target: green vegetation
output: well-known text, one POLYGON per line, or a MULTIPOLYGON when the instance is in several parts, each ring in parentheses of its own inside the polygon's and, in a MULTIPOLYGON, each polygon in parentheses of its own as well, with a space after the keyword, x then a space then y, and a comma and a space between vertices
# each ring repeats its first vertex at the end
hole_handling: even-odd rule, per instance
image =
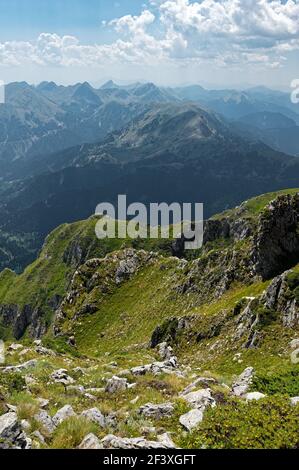
POLYGON ((200 427, 183 441, 183 448, 199 448, 230 449, 275 449, 298 448, 299 444, 298 422, 299 418, 299 406, 295 407, 291 406, 288 400, 283 398, 266 398, 257 402, 247 402, 233 401, 226 405, 209 410, 205 419, 200 427))

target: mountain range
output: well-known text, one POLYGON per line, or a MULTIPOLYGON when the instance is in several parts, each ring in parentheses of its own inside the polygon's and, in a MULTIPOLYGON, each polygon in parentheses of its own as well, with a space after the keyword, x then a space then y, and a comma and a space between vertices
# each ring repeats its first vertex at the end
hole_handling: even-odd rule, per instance
POLYGON ((151 83, 120 86, 110 81, 97 90, 87 83, 64 87, 51 82, 44 82, 37 86, 31 86, 26 83, 15 83, 6 86, 6 104, 0 106, 1 137, 0 150, 1 179, 0 228, 0 268, 10 267, 20 272, 36 255, 48 233, 60 224, 90 217, 99 202, 116 202, 117 194, 126 194, 129 202, 204 202, 206 218, 255 195, 288 187, 297 187, 299 175, 298 142, 299 107, 291 103, 289 94, 260 88, 240 92, 232 90, 206 90, 198 86, 172 89, 158 87, 151 83))

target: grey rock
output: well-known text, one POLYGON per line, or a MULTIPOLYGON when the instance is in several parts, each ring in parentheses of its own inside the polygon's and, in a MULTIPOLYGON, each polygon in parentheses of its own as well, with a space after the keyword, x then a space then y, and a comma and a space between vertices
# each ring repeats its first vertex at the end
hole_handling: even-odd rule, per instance
POLYGON ((116 376, 111 377, 113 378, 107 380, 107 384, 105 388, 105 392, 112 394, 117 392, 126 390, 126 389, 130 388, 130 384, 129 384, 127 379, 125 378, 120 378, 116 376))
POLYGON ((266 397, 266 395, 259 392, 250 392, 245 395, 244 398, 249 401, 253 401, 255 400, 257 401, 266 397))
POLYGON ((105 449, 166 449, 168 448, 164 443, 152 441, 148 441, 142 437, 134 438, 123 438, 117 437, 113 435, 108 435, 101 441, 105 449))
POLYGON ((57 383, 61 383, 64 385, 70 385, 74 383, 76 381, 71 377, 69 376, 66 369, 61 369, 54 371, 50 376, 50 377, 53 381, 57 383))
POLYGON ((299 404, 299 397, 292 397, 290 400, 292 405, 295 406, 299 404))
POLYGON ((216 403, 212 396, 211 390, 209 389, 202 389, 197 391, 196 391, 185 394, 182 398, 195 409, 195 408, 200 409, 203 411, 209 406, 214 407, 216 406, 216 403))
POLYGON ((254 374, 254 369, 251 367, 247 367, 243 372, 238 378, 232 387, 232 393, 236 396, 241 396, 245 395, 248 391, 249 387, 251 386, 254 374))
POLYGON ((43 444, 45 444, 45 439, 43 435, 37 430, 32 433, 32 437, 36 438, 37 440, 43 444))
POLYGON ((177 448, 171 437, 170 433, 167 433, 167 432, 157 436, 157 438, 158 442, 159 442, 166 446, 166 448, 171 449, 175 449, 177 448))
POLYGON ((174 411, 174 406, 172 403, 156 404, 149 403, 145 405, 141 407, 140 406, 139 412, 141 415, 147 418, 155 419, 159 419, 172 416, 172 415, 174 411))
POLYGON ((199 409, 192 409, 187 413, 181 416, 179 420, 181 425, 185 428, 190 432, 191 431, 195 428, 202 422, 203 418, 203 411, 199 409))
POLYGON ((15 366, 8 366, 4 368, 1 368, 1 372, 20 372, 36 367, 38 361, 36 359, 32 359, 32 360, 26 362, 15 366))
POLYGON ((54 431, 56 427, 56 426, 51 417, 45 410, 40 410, 39 412, 34 415, 34 419, 40 424, 47 434, 51 435, 54 431))
POLYGON ((101 412, 98 408, 91 408, 93 409, 86 410, 82 412, 81 416, 82 416, 103 428, 105 428, 106 424, 104 415, 101 412))
POLYGON ((217 382, 214 378, 198 377, 197 379, 184 389, 182 393, 180 395, 182 396, 187 394, 191 392, 197 388, 199 386, 204 386, 208 388, 211 384, 216 384, 217 382))
POLYGON ((66 405, 58 411, 54 416, 53 419, 53 423, 57 426, 69 418, 77 416, 73 409, 71 405, 66 405))
POLYGON ((10 448, 21 449, 27 449, 31 448, 31 441, 26 435, 22 429, 21 424, 18 419, 17 413, 10 412, 0 416, 0 449, 6 449, 10 448))
POLYGON ((293 339, 290 343, 290 348, 293 350, 299 348, 299 338, 297 339, 293 339))
POLYGON ((104 448, 103 445, 96 436, 92 433, 90 433, 85 437, 79 446, 79 449, 84 450, 98 449, 102 449, 104 448))

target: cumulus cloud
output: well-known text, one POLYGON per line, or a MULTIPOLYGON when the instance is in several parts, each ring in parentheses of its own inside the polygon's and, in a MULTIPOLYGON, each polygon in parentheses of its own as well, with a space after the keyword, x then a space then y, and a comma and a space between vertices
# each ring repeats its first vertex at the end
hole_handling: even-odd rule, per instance
POLYGON ((220 66, 250 64, 254 63, 263 67, 278 67, 284 64, 288 53, 299 49, 299 0, 205 0, 192 2, 188 0, 151 0, 148 7, 137 16, 127 15, 103 24, 114 29, 119 38, 109 44, 100 44, 82 45, 76 37, 45 33, 41 34, 35 41, 29 42, 15 41, 0 43, 0 64, 9 66, 27 63, 42 65, 67 66, 94 66, 125 61, 129 63, 143 64, 160 63, 182 64, 189 62, 201 64, 207 62, 220 66))

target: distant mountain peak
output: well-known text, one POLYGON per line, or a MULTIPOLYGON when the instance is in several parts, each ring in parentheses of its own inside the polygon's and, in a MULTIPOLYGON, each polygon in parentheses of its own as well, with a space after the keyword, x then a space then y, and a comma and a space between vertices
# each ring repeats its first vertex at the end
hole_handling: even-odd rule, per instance
POLYGON ((108 81, 101 86, 101 89, 105 89, 118 88, 118 85, 112 80, 110 80, 108 81))

